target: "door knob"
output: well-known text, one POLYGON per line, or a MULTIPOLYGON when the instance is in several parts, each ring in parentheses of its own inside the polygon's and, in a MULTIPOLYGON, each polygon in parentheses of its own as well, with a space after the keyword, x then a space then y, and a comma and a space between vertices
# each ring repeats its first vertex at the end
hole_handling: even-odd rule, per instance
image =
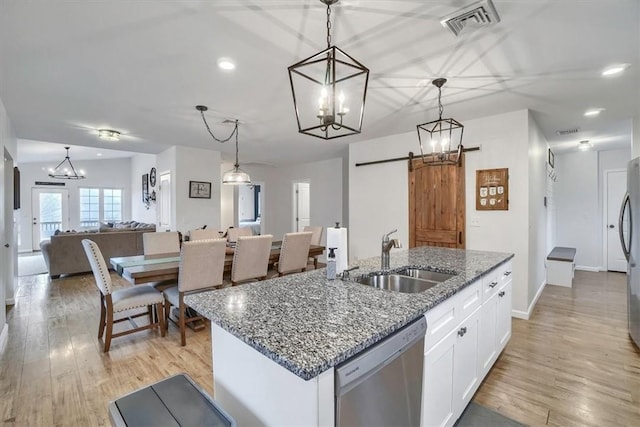
POLYGON ((7 242, 4 246, 5 248, 9 248, 10 246, 7 242))

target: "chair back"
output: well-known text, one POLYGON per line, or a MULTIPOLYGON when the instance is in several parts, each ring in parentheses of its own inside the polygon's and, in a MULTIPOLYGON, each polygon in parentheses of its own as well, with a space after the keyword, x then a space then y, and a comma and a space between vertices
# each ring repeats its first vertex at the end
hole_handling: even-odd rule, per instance
POLYGON ((226 243, 225 239, 211 239, 207 240, 202 240, 185 242, 182 246, 179 266, 178 287, 179 291, 185 292, 218 286, 223 283, 223 274, 224 268, 226 243))
POLYGON ((150 255, 174 253, 180 252, 180 240, 178 232, 150 232, 148 233, 143 233, 143 251, 144 255, 150 255))
POLYGON ((267 274, 273 236, 271 235, 262 235, 260 236, 240 236, 237 241, 234 254, 231 277, 232 283, 240 282, 251 279, 264 278, 267 274))
POLYGON ((106 296, 112 293, 112 283, 108 268, 101 251, 96 243, 88 239, 83 239, 82 243, 84 250, 89 262, 95 279, 96 285, 102 294, 106 296))
POLYGON ((312 232, 296 232, 294 233, 285 233, 283 240, 278 265, 278 272, 282 274, 306 269, 307 264, 309 249, 312 236, 312 232))
POLYGON ((305 226, 303 230, 305 232, 312 232, 311 246, 312 245, 321 245, 321 241, 324 228, 320 226, 305 226))
POLYGON ((236 243, 239 236, 252 236, 253 234, 251 228, 239 227, 241 228, 239 228, 232 227, 227 230, 227 241, 230 243, 236 243))
POLYGON ((190 230, 189 234, 189 238, 191 241, 211 239, 219 239, 220 235, 219 231, 214 229, 193 229, 195 230, 190 230))

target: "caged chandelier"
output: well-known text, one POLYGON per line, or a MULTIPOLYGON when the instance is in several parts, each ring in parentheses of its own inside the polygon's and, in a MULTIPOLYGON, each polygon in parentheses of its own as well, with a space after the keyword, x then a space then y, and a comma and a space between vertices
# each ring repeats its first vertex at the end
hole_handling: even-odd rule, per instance
POLYGON ((222 183, 235 185, 246 184, 251 184, 250 176, 239 167, 238 152, 239 154, 238 145, 238 134, 239 124, 238 120, 232 121, 226 120, 225 123, 234 123, 235 125, 233 130, 229 136, 225 139, 218 139, 213 133, 208 124, 204 115, 204 112, 208 110, 208 107, 203 105, 199 105, 194 107, 199 111, 208 132, 214 140, 220 143, 224 143, 230 140, 235 134, 235 163, 233 168, 223 174, 222 183))
POLYGON ((460 164, 462 151, 463 151, 462 138, 464 126, 459 122, 452 118, 442 118, 443 110, 441 99, 441 93, 442 87, 448 80, 444 78, 438 78, 432 81, 432 84, 438 88, 438 104, 439 118, 436 120, 417 125, 417 129, 422 160, 424 164, 432 165, 455 164, 460 164), (430 151, 423 148, 423 138, 422 133, 430 146, 430 151), (452 143, 455 149, 451 151, 452 143))
POLYGON ((85 179, 84 172, 82 169, 77 171, 71 162, 69 155, 69 151, 70 147, 66 146, 68 147, 64 147, 66 151, 66 156, 55 168, 49 169, 48 176, 52 178, 59 179, 77 180, 81 179, 85 179))
POLYGON ((360 133, 361 131, 368 81, 369 69, 337 47, 331 45, 331 6, 339 0, 320 0, 327 8, 327 48, 295 64, 288 67, 288 71, 299 132, 327 140, 360 133))

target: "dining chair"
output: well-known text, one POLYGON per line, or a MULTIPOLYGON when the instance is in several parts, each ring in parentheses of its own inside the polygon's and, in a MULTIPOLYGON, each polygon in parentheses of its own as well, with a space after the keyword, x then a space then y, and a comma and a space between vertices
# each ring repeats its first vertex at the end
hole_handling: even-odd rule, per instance
POLYGON ((170 306, 178 307, 178 325, 180 329, 182 347, 186 344, 186 324, 198 320, 204 320, 202 316, 195 314, 188 314, 184 300, 184 295, 215 289, 223 284, 223 275, 226 243, 225 239, 210 239, 206 240, 190 241, 184 243, 181 249, 178 278, 178 284, 163 291, 165 299, 165 324, 167 328, 170 317, 170 306))
POLYGON ((237 241, 238 237, 243 236, 252 236, 253 234, 251 228, 240 227, 238 228, 234 227, 230 227, 227 231, 227 242, 230 243, 235 244, 237 241))
POLYGON ((89 239, 83 239, 82 244, 92 270, 96 285, 100 292, 101 308, 98 336, 100 340, 105 334, 104 345, 104 353, 108 352, 113 338, 147 329, 159 327, 163 338, 166 330, 162 313, 162 306, 164 299, 162 293, 148 285, 138 285, 122 289, 113 290, 112 281, 104 258, 97 244, 89 239), (113 334, 113 324, 129 320, 134 328, 113 334), (145 307, 147 311, 114 320, 114 314, 145 307), (150 323, 139 327, 132 319, 147 315, 150 323), (153 311, 154 307, 157 314, 154 321, 153 311))
POLYGON ((267 275, 273 235, 263 235, 259 236, 239 236, 235 247, 231 275, 231 281, 232 285, 251 280, 264 280, 267 275))
POLYGON ((278 276, 281 276, 292 273, 306 271, 309 249, 312 236, 312 232, 294 232, 285 234, 282 243, 279 259, 277 265, 278 276))
POLYGON ((220 231, 213 229, 195 229, 189 231, 189 240, 192 241, 211 239, 220 239, 220 231))
MULTIPOLYGON (((322 226, 305 226, 303 229, 304 232, 312 232, 311 245, 315 245, 320 246, 324 229, 322 226)), ((318 256, 314 256, 307 259, 313 263, 314 269, 318 269, 318 256)))
POLYGON ((143 251, 144 255, 152 255, 174 253, 180 252, 180 240, 178 232, 151 232, 143 234, 143 251))

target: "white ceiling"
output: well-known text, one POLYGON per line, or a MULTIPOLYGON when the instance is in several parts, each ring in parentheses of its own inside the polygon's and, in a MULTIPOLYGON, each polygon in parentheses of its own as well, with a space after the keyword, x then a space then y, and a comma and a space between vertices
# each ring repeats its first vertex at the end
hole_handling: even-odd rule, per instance
MULTIPOLYGON (((636 0, 493 0, 502 21, 493 27, 469 31, 457 38, 440 24, 439 20, 474 0, 425 1, 343 0, 333 7, 333 43, 371 69, 362 134, 328 142, 298 133, 286 67, 326 48, 326 10, 319 0, 173 1, 113 0, 108 1, 2 0, 0 4, 0 95, 19 138, 130 152, 158 153, 173 145, 217 149, 230 159, 235 148, 229 143, 221 145, 210 139, 194 105, 209 105, 208 119, 216 135, 224 138, 233 129, 223 119, 240 119, 240 163, 280 164, 339 156, 349 142, 415 130, 416 124, 437 118, 437 90, 430 85, 432 78, 445 77, 449 80, 443 89, 444 116, 462 121, 529 107, 550 143, 558 151, 573 148, 579 140, 590 139, 597 150, 629 145, 632 117, 640 117, 640 3, 636 0), (613 63, 632 64, 621 77, 601 78, 601 70, 613 63), (98 128, 117 129, 124 135, 118 144, 97 139, 98 128), (238 65, 234 72, 219 71, 215 62, 222 56, 232 57, 238 65), (592 107, 606 108, 597 118, 585 118, 583 112, 592 107), (581 133, 561 138, 555 131, 579 127, 581 133)), ((18 148, 18 162, 42 160, 41 145, 22 140, 18 148)))

